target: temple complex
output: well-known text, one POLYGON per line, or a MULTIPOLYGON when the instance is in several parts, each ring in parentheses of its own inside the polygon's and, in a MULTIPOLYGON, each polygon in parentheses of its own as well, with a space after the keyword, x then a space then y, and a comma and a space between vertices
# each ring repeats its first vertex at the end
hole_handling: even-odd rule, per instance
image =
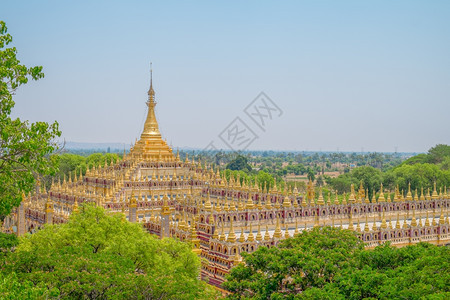
POLYGON ((270 187, 232 177, 228 180, 219 169, 188 158, 181 159, 179 154, 174 152, 161 135, 155 113, 156 100, 151 79, 147 103, 148 113, 141 136, 120 161, 89 169, 85 174, 74 174, 61 182, 55 181, 48 191, 42 189, 34 194, 24 195, 21 205, 4 221, 4 228, 14 228, 18 235, 37 231, 41 226, 66 222, 72 212, 77 211, 82 203, 94 203, 114 213, 124 214, 130 222, 139 222, 149 232, 162 237, 175 237, 184 242, 192 242, 194 251, 203 258, 201 276, 212 285, 220 286, 229 270, 240 261, 242 252, 253 252, 259 247, 273 247, 280 241, 308 229, 319 226, 335 226, 356 231, 367 247, 372 248, 388 241, 399 247, 424 241, 439 245, 450 244, 450 222, 448 214, 450 203, 447 187, 436 187, 431 191, 403 191, 396 190, 392 193, 381 186, 379 195, 369 193, 362 185, 356 190, 352 185, 350 194, 342 197, 336 193, 324 195, 320 189, 316 195, 312 181, 308 185, 306 193, 302 194, 295 188, 281 190, 276 184, 270 187))

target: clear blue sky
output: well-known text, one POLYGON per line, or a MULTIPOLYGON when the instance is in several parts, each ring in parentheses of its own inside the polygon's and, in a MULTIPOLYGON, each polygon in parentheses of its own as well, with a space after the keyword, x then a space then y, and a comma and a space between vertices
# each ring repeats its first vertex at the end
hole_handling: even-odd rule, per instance
POLYGON ((450 143, 450 1, 142 1, 1 1, 0 18, 6 22, 23 64, 44 66, 45 78, 18 89, 14 114, 24 119, 52 121, 57 120, 66 140, 80 142, 133 142, 140 134, 145 116, 149 74, 149 61, 153 62, 153 79, 158 103, 157 115, 162 133, 174 147, 204 147, 217 136, 237 115, 260 136, 249 148, 259 149, 370 151, 425 151, 438 143, 450 143), (273 119, 263 133, 242 111, 262 90, 284 111, 281 116, 273 119))

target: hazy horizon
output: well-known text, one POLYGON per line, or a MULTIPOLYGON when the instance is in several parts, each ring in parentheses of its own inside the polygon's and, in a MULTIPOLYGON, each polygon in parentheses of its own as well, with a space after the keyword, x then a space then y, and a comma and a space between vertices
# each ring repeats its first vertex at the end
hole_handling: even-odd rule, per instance
POLYGON ((177 2, 130 1, 126 2, 96 1, 80 1, 73 3, 54 1, 27 2, 3 0, 0 18, 5 21, 21 62, 29 66, 40 65, 44 67, 45 78, 18 88, 13 115, 32 121, 58 121, 65 140, 92 143, 133 143, 140 135, 145 117, 150 61, 153 61, 153 82, 158 104, 156 110, 161 133, 174 148, 206 148, 212 141, 217 149, 229 147, 224 140, 235 120, 254 134, 248 138, 248 149, 283 151, 398 152, 424 152, 437 144, 450 144, 450 56, 450 1, 374 1, 295 1, 279 2, 261 1, 214 3, 205 1, 177 2), (262 126, 245 111, 262 91, 278 107, 262 126))
MULTIPOLYGON (((132 146, 124 143, 116 143, 112 142, 110 143, 106 142, 102 143, 91 143, 70 141, 66 141, 66 150, 84 150, 88 151, 93 150, 100 150, 105 151, 109 147, 116 152, 122 152, 124 149, 124 145, 126 151, 129 151, 129 147, 132 146)), ((386 153, 390 154, 394 153, 403 154, 415 154, 426 153, 429 151, 419 152, 412 152, 406 151, 402 152, 388 151, 369 151, 353 150, 343 151, 339 150, 335 150, 299 149, 300 150, 284 149, 277 150, 269 149, 247 149, 241 151, 246 152, 246 151, 251 152, 262 152, 266 151, 281 152, 291 153, 295 152, 299 153, 303 152, 312 153, 358 153, 366 154, 373 153, 386 153)), ((185 151, 204 151, 204 148, 197 147, 181 146, 174 147, 172 146, 174 151, 182 150, 185 151)), ((228 149, 216 149, 219 151, 227 151, 231 152, 234 150, 228 149)))

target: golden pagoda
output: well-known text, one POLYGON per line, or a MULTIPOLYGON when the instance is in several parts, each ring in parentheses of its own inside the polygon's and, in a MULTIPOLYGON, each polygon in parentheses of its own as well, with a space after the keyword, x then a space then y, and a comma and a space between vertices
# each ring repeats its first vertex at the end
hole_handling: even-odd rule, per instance
POLYGON ((152 82, 152 70, 151 68, 150 87, 148 91, 148 100, 146 103, 148 107, 148 111, 143 131, 140 138, 131 150, 131 155, 135 157, 141 157, 145 160, 173 160, 174 158, 173 152, 169 145, 162 139, 155 113, 155 107, 157 103, 155 100, 155 93, 152 82))
POLYGON ((209 283, 219 287, 234 264, 239 263, 242 252, 254 252, 260 247, 275 247, 282 240, 290 237, 289 226, 295 224, 295 235, 300 234, 298 223, 305 225, 305 231, 338 221, 341 228, 356 229, 360 237, 367 247, 375 247, 387 240, 397 247, 421 241, 416 236, 425 235, 424 240, 441 245, 450 244, 450 234, 437 235, 433 232, 449 232, 448 205, 449 198, 446 187, 438 196, 436 185, 433 190, 433 196, 424 197, 423 188, 419 199, 417 191, 413 200, 409 184, 406 198, 396 188, 395 201, 390 201, 390 196, 381 183, 378 201, 374 189, 371 202, 361 182, 357 193, 352 183, 348 199, 345 192, 339 198, 337 190, 333 201, 329 192, 326 202, 321 186, 318 191, 318 198, 316 203, 316 188, 310 178, 305 191, 300 195, 296 186, 292 192, 281 183, 259 187, 256 183, 247 182, 238 176, 226 178, 220 171, 193 159, 181 160, 178 152, 176 156, 161 135, 155 113, 156 103, 152 80, 152 70, 150 70, 150 86, 146 103, 148 110, 142 134, 121 161, 107 163, 88 169, 84 175, 69 176, 68 180, 54 182, 49 191, 37 189, 36 193, 24 197, 23 204, 9 217, 5 219, 4 229, 18 224, 18 235, 33 232, 42 226, 67 222, 69 215, 81 211, 82 205, 89 203, 103 207, 112 214, 122 214, 123 220, 139 223, 150 233, 162 238, 174 237, 183 242, 191 243, 194 252, 202 257, 200 276, 209 283), (432 227, 431 234, 420 230, 422 222, 420 215, 432 215, 431 223, 426 217, 425 226, 432 227), (436 222, 436 209, 440 209, 439 222, 436 222), (238 238, 235 232, 234 227, 242 229, 238 238), (391 226, 393 218, 397 218, 396 227, 391 226), (400 228, 400 216, 406 220, 400 228), (364 218, 365 223, 362 231, 360 223, 364 218), (406 222, 412 214, 411 226, 406 222), (261 234, 261 227, 265 229, 265 235, 261 234), (417 222, 415 208, 420 218, 417 222), (368 216, 373 221, 370 227, 368 216), (254 234, 253 228, 259 229, 254 234))

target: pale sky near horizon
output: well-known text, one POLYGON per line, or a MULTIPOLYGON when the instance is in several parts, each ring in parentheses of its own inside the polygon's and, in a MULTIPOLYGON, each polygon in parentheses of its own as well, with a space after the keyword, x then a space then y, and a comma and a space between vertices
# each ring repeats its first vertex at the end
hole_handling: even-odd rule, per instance
POLYGON ((228 148, 218 136, 237 116, 259 137, 249 145, 249 149, 289 150, 423 152, 437 144, 450 144, 450 1, 131 1, 16 1, 0 0, 0 19, 4 20, 18 50, 18 58, 27 66, 40 65, 44 67, 45 78, 22 87, 17 91, 14 115, 33 121, 58 121, 66 141, 131 143, 140 135, 146 113, 146 102, 149 83, 149 62, 153 61, 153 80, 157 102, 157 116, 162 134, 172 146, 203 148, 213 141, 217 148, 228 148), (264 131, 245 114, 244 109, 263 91, 283 112, 265 123, 264 131))

